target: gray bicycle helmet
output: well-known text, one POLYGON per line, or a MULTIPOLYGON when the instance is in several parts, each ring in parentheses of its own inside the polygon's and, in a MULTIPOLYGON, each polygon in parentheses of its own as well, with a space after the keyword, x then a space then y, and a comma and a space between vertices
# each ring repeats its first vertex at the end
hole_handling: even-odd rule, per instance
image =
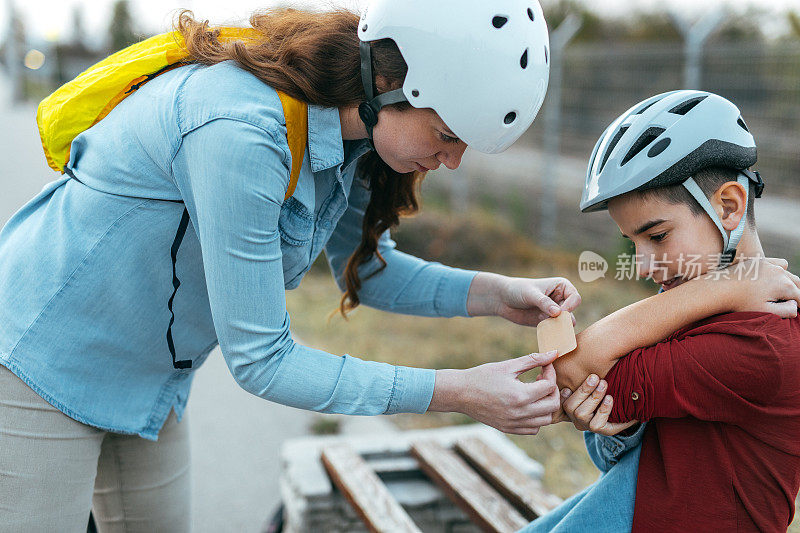
POLYGON ((606 209, 610 199, 635 190, 642 190, 682 183, 713 220, 723 236, 723 264, 731 261, 745 227, 746 216, 730 235, 723 227, 708 199, 692 178, 694 172, 716 165, 740 170, 739 182, 749 191, 748 179, 756 183, 756 197, 761 197, 763 182, 758 173, 746 170, 757 161, 757 151, 754 139, 736 106, 725 98, 712 93, 694 90, 678 90, 651 97, 631 107, 608 127, 597 142, 590 158, 580 208, 583 213, 606 209))

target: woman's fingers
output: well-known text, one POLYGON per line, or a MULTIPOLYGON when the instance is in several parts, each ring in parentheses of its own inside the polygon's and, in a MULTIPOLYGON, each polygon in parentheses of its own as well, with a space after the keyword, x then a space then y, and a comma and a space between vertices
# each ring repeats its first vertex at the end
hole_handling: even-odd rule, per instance
POLYGON ((540 375, 541 378, 547 380, 552 383, 556 385, 556 378, 557 378, 555 369, 552 363, 550 363, 542 368, 542 371, 540 375))
POLYGON ((518 428, 508 428, 504 433, 520 435, 537 435, 539 431, 540 427, 520 427, 518 428))
POLYGON ((538 367, 542 367, 550 364, 556 359, 558 355, 557 351, 549 351, 551 352, 539 353, 533 353, 529 354, 509 360, 504 363, 510 371, 518 375, 538 367))
POLYGON ((515 411, 510 413, 515 419, 530 418, 541 416, 551 415, 560 409, 560 403, 557 386, 551 384, 546 380, 542 380, 536 382, 520 384, 527 390, 522 394, 522 398, 528 398, 517 405, 515 411))
POLYGON ((513 421, 509 424, 513 427, 517 427, 521 428, 526 427, 539 427, 549 425, 553 422, 553 418, 552 413, 538 416, 520 418, 513 421))
POLYGON ((564 293, 566 297, 564 301, 561 305, 562 310, 572 312, 580 305, 581 301, 581 297, 576 288, 568 280, 564 279, 565 289, 564 293))

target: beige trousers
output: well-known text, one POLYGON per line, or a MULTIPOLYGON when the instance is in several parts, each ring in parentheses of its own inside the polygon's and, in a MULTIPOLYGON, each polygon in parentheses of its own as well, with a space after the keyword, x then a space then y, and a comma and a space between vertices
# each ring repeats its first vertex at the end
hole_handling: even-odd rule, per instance
POLYGON ((0 364, 0 533, 39 532, 86 532, 91 507, 99 532, 187 532, 190 527, 190 491, 188 426, 186 417, 179 424, 172 410, 155 443, 137 436, 112 433, 75 421, 45 401, 7 368, 0 364))

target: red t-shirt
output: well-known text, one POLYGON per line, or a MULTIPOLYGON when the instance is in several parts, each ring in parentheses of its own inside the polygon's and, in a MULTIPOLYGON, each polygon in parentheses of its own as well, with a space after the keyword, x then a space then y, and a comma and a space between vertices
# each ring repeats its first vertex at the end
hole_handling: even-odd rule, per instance
POLYGON ((606 377, 614 403, 610 421, 648 420, 641 451, 633 521, 633 532, 674 531, 785 531, 793 517, 800 480, 800 319, 782 319, 772 314, 741 312, 715 316, 684 328, 655 346, 639 349, 619 360, 606 377))

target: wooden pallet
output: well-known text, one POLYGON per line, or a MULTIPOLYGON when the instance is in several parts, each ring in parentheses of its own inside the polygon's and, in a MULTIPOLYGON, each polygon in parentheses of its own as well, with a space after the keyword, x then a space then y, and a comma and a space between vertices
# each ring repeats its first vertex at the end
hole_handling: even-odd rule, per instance
MULTIPOLYGON (((562 500, 544 491, 540 483, 518 470, 482 439, 472 436, 458 441, 452 450, 432 440, 420 441, 411 445, 411 455, 418 460, 421 469, 450 499, 464 511, 471 521, 485 531, 501 533, 517 531, 534 519, 558 505, 562 500)), ((369 465, 347 445, 339 443, 322 449, 322 461, 332 480, 361 518, 370 531, 385 533, 420 531, 369 465)))

